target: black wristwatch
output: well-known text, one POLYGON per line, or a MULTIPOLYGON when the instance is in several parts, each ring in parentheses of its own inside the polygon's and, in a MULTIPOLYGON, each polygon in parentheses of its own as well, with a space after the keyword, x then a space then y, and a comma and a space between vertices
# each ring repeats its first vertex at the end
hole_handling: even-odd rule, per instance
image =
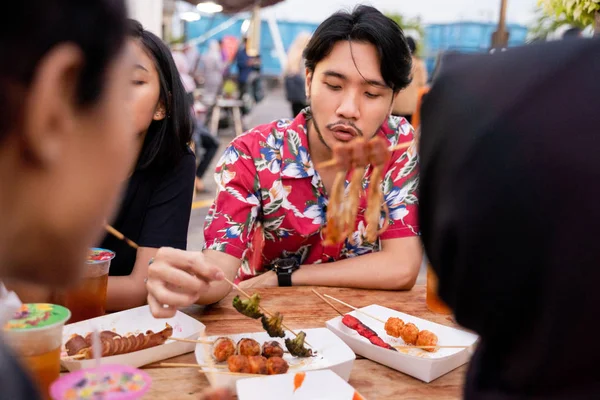
POLYGON ((293 258, 289 258, 287 259, 283 259, 276 261, 272 264, 270 269, 276 272, 278 279, 278 285, 281 287, 287 287, 292 286, 292 274, 301 267, 300 266, 297 260, 293 258))

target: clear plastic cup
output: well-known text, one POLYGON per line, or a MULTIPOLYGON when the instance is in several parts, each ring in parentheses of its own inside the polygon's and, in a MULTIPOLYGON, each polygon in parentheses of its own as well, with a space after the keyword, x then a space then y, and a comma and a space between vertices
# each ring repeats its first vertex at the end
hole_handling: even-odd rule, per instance
POLYGON ((104 400, 132 400, 139 399, 149 390, 151 383, 151 378, 144 372, 136 368, 124 365, 102 365, 98 368, 79 370, 65 375, 55 382, 50 388, 51 400, 94 399, 100 398, 104 400))
POLYGON ((89 319, 101 316, 105 314, 105 308, 109 271, 111 260, 115 257, 115 253, 109 250, 97 248, 92 248, 85 266, 84 279, 75 287, 61 293, 57 295, 56 302, 68 308, 72 314, 71 323, 89 319))
POLYGON ((16 354, 24 367, 28 370, 32 378, 37 383, 40 393, 49 400, 49 388, 52 382, 60 377, 60 360, 63 326, 71 316, 69 310, 59 305, 40 303, 24 304, 14 317, 3 326, 3 336, 7 343, 16 354))

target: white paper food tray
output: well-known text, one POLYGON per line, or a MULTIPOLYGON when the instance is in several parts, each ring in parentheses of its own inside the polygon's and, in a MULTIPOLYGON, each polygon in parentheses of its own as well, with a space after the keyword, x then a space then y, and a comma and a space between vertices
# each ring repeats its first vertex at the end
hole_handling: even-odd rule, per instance
MULTIPOLYGON (((330 369, 347 382, 349 378, 355 358, 354 352, 339 338, 326 328, 306 329, 306 340, 318 354, 314 357, 302 358, 293 357, 288 353, 284 353, 284 358, 288 363, 290 367, 288 374, 294 374, 301 371, 330 369)), ((284 338, 270 338, 267 333, 263 332, 247 333, 227 336, 237 343, 241 338, 252 338, 262 344, 267 341, 278 341, 285 350, 284 338)), ((235 389, 235 384, 238 379, 245 379, 231 375, 224 375, 207 373, 206 375, 212 386, 225 386, 235 389)), ((208 364, 207 357, 212 357, 211 353, 205 356, 205 349, 212 351, 212 347, 208 345, 197 344, 195 352, 197 362, 204 366, 208 364)), ((207 339, 213 341, 222 336, 212 336, 207 339)), ((212 369, 203 366, 202 370, 211 371, 212 369)), ((288 337, 293 337, 291 333, 287 332, 288 337)))
POLYGON ((290 374, 267 376, 257 378, 241 379, 236 382, 238 400, 315 400, 320 399, 325 400, 352 400, 355 393, 355 389, 331 370, 307 371, 304 381, 298 390, 294 392, 294 380, 295 374, 290 374))
MULTIPOLYGON (((468 362, 472 353, 472 348, 478 337, 474 334, 442 325, 377 305, 372 305, 359 309, 384 321, 391 317, 401 318, 406 323, 412 322, 421 330, 428 330, 438 335, 438 346, 469 346, 469 348, 442 348, 432 353, 419 349, 400 349, 396 352, 373 345, 369 340, 361 336, 355 331, 345 326, 342 322, 342 317, 337 317, 326 322, 326 326, 346 343, 357 354, 407 374, 428 383, 458 367, 468 362)), ((393 346, 406 344, 400 338, 395 338, 387 334, 382 323, 359 312, 354 311, 349 314, 354 316, 374 331, 385 341, 393 346)))
MULTIPOLYGON (((84 336, 95 328, 100 331, 107 330, 113 331, 121 335, 132 333, 138 334, 151 330, 156 333, 164 329, 167 323, 173 327, 173 337, 196 339, 205 332, 205 327, 202 323, 187 315, 178 311, 174 317, 166 319, 157 319, 152 316, 148 306, 140 307, 88 320, 66 325, 63 330, 63 349, 72 334, 79 334, 84 336)), ((138 367, 194 351, 195 343, 188 343, 171 340, 167 340, 164 344, 154 347, 135 352, 101 358, 101 364, 123 364, 138 367)), ((61 364, 70 371, 74 371, 85 368, 94 367, 94 360, 62 360, 61 364)))

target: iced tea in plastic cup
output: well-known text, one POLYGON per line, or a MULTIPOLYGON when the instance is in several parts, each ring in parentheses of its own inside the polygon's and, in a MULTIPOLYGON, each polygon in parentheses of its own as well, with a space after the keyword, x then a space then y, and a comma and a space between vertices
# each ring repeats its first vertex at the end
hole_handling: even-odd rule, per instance
POLYGON ((98 368, 80 370, 67 374, 62 377, 53 384, 50 390, 52 400, 91 399, 116 400, 131 400, 140 399, 149 390, 151 383, 151 378, 144 372, 136 368, 124 365, 102 365, 98 368))
POLYGON ((46 399, 50 399, 49 390, 51 383, 58 379, 60 374, 60 359, 63 327, 71 315, 69 310, 59 305, 41 303, 23 304, 21 308, 12 319, 3 326, 3 336, 7 343, 16 354, 24 368, 28 370, 30 375, 38 387, 39 392, 46 399))
POLYGON ((71 323, 89 319, 105 315, 105 307, 107 291, 108 277, 111 260, 115 257, 115 253, 109 250, 97 248, 92 248, 85 266, 84 279, 75 287, 57 295, 56 302, 68 308, 72 314, 71 323))
POLYGON ((438 295, 438 279, 430 264, 428 264, 427 269, 427 281, 426 302, 428 309, 433 312, 440 314, 452 314, 452 310, 442 301, 438 295))

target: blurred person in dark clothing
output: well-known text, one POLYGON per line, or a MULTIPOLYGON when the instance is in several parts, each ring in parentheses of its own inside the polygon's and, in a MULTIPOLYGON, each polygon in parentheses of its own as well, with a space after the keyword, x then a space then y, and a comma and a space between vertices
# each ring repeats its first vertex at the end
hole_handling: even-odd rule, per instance
POLYGON ((479 333, 481 340, 470 364, 464 393, 466 399, 600 399, 597 359, 600 355, 600 342, 594 338, 600 327, 597 317, 600 300, 600 245, 600 178, 598 94, 600 90, 600 40, 582 40, 528 46, 490 55, 455 56, 452 60, 444 60, 440 73, 424 104, 420 145, 421 167, 420 216, 423 242, 429 259, 439 278, 439 295, 454 311, 458 323, 479 333))
POLYGON ((293 119, 308 105, 305 88, 305 68, 303 52, 311 37, 309 33, 305 32, 301 32, 295 39, 288 52, 287 58, 287 62, 284 74, 284 83, 286 98, 291 105, 292 115, 293 119))

